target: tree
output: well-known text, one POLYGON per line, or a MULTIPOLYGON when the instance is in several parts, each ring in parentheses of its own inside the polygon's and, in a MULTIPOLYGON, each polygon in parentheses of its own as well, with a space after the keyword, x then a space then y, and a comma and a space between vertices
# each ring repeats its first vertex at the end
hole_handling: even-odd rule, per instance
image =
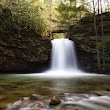
POLYGON ((56 7, 57 12, 58 10, 59 16, 57 16, 57 19, 61 22, 58 24, 65 26, 63 27, 67 26, 71 26, 70 25, 75 23, 79 21, 80 20, 82 16, 87 15, 85 14, 89 13, 89 11, 86 6, 86 4, 84 4, 84 0, 80 1, 83 3, 81 4, 80 2, 79 4, 77 0, 63 0, 65 1, 61 1, 58 7, 57 9, 56 7))
MULTIPOLYGON (((101 23, 102 35, 102 39, 104 36, 104 32, 103 21, 103 17, 102 13, 103 15, 102 6, 102 0, 100 0, 101 13, 101 23)), ((103 45, 103 63, 105 66, 105 47, 103 45)))
POLYGON ((100 12, 100 0, 98 0, 98 15, 100 12))
MULTIPOLYGON (((96 44, 97 46, 99 41, 97 32, 96 19, 96 14, 94 13, 96 13, 95 9, 95 5, 94 0, 93 0, 93 4, 94 16, 94 26, 96 39, 96 44)), ((97 47, 96 45, 97 58, 98 69, 101 70, 101 66, 100 57, 100 52, 98 48, 97 47)))
MULTIPOLYGON (((110 64, 110 36, 105 36, 107 37, 103 37, 99 43, 98 42, 97 48, 101 49, 99 50, 103 52, 103 46, 104 48, 104 52, 106 53, 104 57, 105 57, 106 61, 105 59, 106 64, 110 64)), ((104 64, 104 66, 105 66, 105 65, 104 64)))
POLYGON ((43 34, 43 33, 45 30, 46 26, 45 17, 41 15, 44 13, 43 7, 42 9, 43 6, 40 0, 34 1, 36 0, 28 0, 30 1, 24 0, 3 0, 3 5, 9 8, 11 11, 13 17, 12 22, 13 20, 12 24, 12 28, 14 28, 14 27, 20 31, 22 29, 20 28, 25 28, 25 29, 30 27, 31 29, 35 29, 38 33, 43 34))

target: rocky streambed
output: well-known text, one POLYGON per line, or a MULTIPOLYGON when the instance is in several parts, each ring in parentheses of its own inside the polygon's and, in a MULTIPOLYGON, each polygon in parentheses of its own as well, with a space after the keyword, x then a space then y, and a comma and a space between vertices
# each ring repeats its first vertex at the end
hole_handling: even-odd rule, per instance
POLYGON ((31 95, 33 96, 28 97, 24 97, 17 101, 13 103, 8 105, 6 110, 100 110, 98 109, 103 110, 110 110, 110 91, 101 91, 103 92, 98 92, 86 94, 82 94, 66 93, 62 93, 55 96, 51 96, 45 95, 47 96, 43 96, 36 94, 31 95))

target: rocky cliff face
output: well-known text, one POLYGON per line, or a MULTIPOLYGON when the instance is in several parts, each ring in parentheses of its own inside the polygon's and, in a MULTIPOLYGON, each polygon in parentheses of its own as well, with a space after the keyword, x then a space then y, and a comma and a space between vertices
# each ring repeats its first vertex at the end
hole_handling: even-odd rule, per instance
MULTIPOLYGON (((79 63, 81 68, 86 71, 93 72, 99 72, 97 65, 96 44, 96 40, 94 26, 94 17, 92 16, 88 16, 90 17, 85 17, 80 20, 77 24, 73 25, 70 26, 69 31, 69 38, 73 40, 74 42, 75 40, 77 50, 78 58, 80 63, 79 63)), ((110 13, 103 13, 103 18, 104 36, 110 36, 110 13)), ((96 15, 97 29, 98 33, 99 41, 101 40, 101 15, 96 15)), ((100 68, 102 69, 102 72, 110 72, 110 70, 107 65, 106 67, 102 68, 104 67, 100 68)), ((110 63, 109 61, 108 63, 110 63)))
POLYGON ((1 25, 0 26, 0 71, 7 72, 27 72, 40 72, 44 70, 44 68, 46 68, 48 64, 50 59, 51 47, 51 43, 49 39, 43 39, 35 30, 28 28, 30 29, 27 29, 21 28, 19 33, 18 34, 18 30, 14 29, 9 29, 4 26, 5 19, 3 19, 4 13, 6 16, 6 12, 10 12, 9 9, 2 9, 1 13, 0 14, 0 24, 3 24, 1 25))

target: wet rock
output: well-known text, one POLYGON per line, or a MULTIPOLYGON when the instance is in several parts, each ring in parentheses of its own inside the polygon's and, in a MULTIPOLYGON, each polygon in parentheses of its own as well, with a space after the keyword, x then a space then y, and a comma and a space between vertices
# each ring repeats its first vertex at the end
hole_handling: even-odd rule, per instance
POLYGON ((8 105, 6 110, 19 110, 21 108, 22 102, 23 101, 19 100, 17 101, 12 104, 10 104, 8 105))
POLYGON ((24 97, 20 99, 22 100, 20 101, 25 101, 29 100, 29 97, 24 97))
POLYGON ((41 102, 37 102, 32 108, 37 109, 43 108, 44 106, 45 105, 41 102))
POLYGON ((12 104, 14 106, 20 106, 22 103, 22 101, 20 100, 12 104))
POLYGON ((30 98, 30 100, 38 100, 42 97, 41 96, 37 94, 33 94, 30 98))
POLYGON ((94 93, 98 96, 110 96, 110 92, 108 91, 101 91, 94 93))
POLYGON ((61 101, 59 97, 55 96, 54 96, 51 98, 50 105, 57 105, 61 103, 61 101))

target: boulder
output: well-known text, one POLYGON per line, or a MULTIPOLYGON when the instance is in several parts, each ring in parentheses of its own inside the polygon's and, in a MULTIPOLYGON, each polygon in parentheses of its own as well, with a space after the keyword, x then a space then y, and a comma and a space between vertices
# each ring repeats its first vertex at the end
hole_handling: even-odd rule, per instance
POLYGON ((59 97, 54 96, 51 98, 50 105, 57 105, 61 103, 61 101, 59 97))

